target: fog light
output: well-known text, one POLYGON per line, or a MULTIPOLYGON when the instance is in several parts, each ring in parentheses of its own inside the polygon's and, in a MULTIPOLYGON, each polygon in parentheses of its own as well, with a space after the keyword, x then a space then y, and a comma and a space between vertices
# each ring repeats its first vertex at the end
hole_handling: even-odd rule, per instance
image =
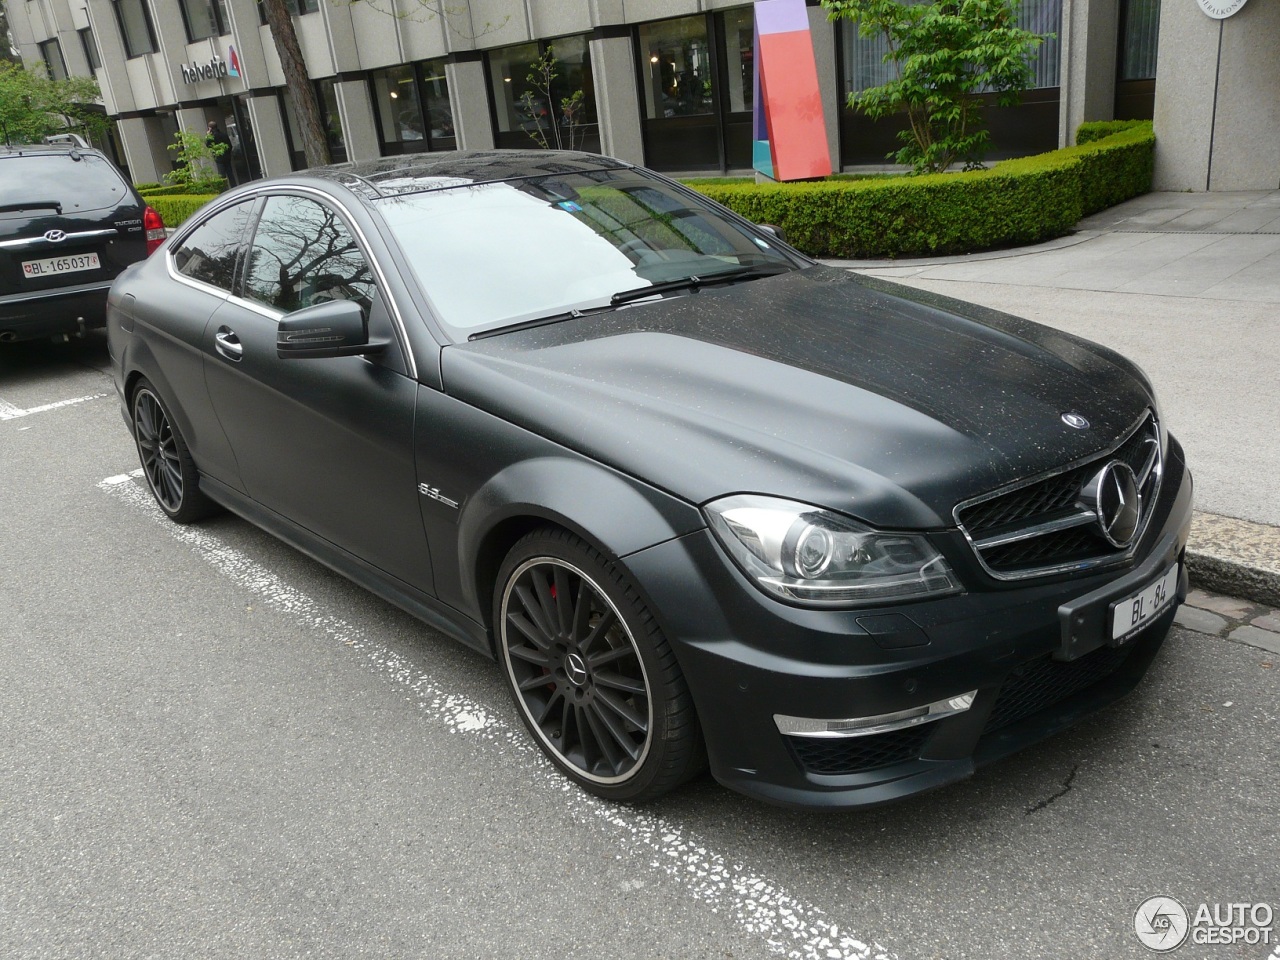
POLYGON ((857 718, 837 719, 821 719, 774 715, 775 722, 782 735, 817 738, 842 738, 863 736, 897 730, 940 719, 966 711, 971 707, 977 694, 976 690, 918 707, 891 713, 857 718))

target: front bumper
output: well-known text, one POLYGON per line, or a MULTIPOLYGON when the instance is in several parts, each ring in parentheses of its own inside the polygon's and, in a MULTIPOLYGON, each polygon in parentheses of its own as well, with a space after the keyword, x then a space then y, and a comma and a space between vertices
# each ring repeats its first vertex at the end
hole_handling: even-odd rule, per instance
POLYGON ((774 803, 792 806, 858 807, 885 802, 968 777, 978 768, 1069 726, 1135 688, 1159 650, 1186 589, 1184 553, 1190 525, 1192 481, 1179 444, 1170 436, 1165 479, 1154 514, 1135 556, 1127 564, 1084 576, 1047 578, 1044 582, 1008 584, 990 579, 960 548, 945 551, 969 589, 963 595, 908 605, 833 611, 792 607, 772 600, 749 583, 704 530, 651 547, 625 559, 671 641, 691 689, 705 735, 713 775, 724 785, 774 803), (898 713, 977 690, 970 709, 902 729, 865 736, 826 738, 783 736, 774 716, 821 718, 870 717, 898 713), (1178 598, 1137 635, 1114 647, 1109 643, 1108 606, 1140 589, 1176 562, 1180 571, 1178 598))

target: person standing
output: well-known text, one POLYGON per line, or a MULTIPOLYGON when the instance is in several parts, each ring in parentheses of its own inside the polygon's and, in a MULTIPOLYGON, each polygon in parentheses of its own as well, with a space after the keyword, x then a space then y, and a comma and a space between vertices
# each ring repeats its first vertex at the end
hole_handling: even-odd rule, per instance
POLYGON ((220 128, 216 120, 210 120, 208 123, 206 139, 210 146, 225 145, 225 149, 215 157, 215 160, 219 174, 226 179, 229 186, 235 186, 231 139, 220 128))

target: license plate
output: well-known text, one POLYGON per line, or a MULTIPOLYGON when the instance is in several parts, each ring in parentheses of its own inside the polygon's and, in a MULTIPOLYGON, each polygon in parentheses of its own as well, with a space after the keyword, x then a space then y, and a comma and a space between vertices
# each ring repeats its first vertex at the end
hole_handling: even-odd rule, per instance
POLYGON ((1113 643, 1122 643, 1138 632, 1153 619, 1165 610, 1176 598, 1178 567, 1176 563, 1139 591, 1111 606, 1111 638, 1113 643))
POLYGON ((57 274, 100 269, 100 261, 97 253, 88 253, 22 262, 22 267, 24 275, 29 278, 37 278, 57 274))

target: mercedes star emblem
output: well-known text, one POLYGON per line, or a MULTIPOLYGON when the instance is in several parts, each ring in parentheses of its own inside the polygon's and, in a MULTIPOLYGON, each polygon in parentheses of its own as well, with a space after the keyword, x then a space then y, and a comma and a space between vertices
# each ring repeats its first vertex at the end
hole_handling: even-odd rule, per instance
POLYGON ((1141 518, 1141 498, 1133 470, 1124 461, 1112 460, 1104 466, 1083 491, 1082 498, 1086 506, 1095 513, 1099 530, 1107 541, 1117 548, 1127 548, 1137 535, 1141 518))
POLYGON ((586 682, 588 674, 584 660, 578 653, 571 653, 566 658, 565 663, 566 671, 570 679, 575 685, 580 686, 586 682))

